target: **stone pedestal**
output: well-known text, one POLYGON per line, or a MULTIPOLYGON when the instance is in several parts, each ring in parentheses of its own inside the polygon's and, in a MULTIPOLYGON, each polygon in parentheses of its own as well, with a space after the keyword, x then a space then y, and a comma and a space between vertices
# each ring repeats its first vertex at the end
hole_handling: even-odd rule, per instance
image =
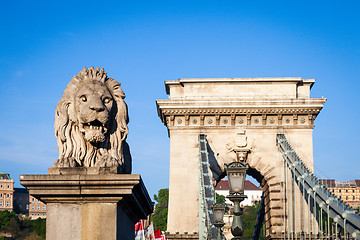
POLYGON ((102 239, 113 240, 134 240, 134 224, 140 219, 145 219, 153 210, 153 205, 139 174, 118 174, 110 169, 91 168, 83 169, 70 168, 68 169, 49 169, 49 175, 22 175, 20 178, 20 183, 29 189, 29 194, 47 204, 47 239, 56 240, 98 240, 102 239))

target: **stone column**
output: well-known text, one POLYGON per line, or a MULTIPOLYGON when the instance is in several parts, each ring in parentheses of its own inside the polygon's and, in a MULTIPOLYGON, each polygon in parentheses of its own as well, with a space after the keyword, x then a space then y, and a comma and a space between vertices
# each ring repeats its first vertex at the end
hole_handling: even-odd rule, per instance
POLYGON ((145 219, 153 210, 153 204, 141 179, 140 175, 136 174, 118 174, 106 168, 58 168, 54 169, 49 169, 49 175, 22 175, 19 182, 24 186, 28 188, 30 194, 47 204, 47 239, 56 240, 98 240, 102 239, 111 240, 134 240, 134 224, 140 219, 145 219))

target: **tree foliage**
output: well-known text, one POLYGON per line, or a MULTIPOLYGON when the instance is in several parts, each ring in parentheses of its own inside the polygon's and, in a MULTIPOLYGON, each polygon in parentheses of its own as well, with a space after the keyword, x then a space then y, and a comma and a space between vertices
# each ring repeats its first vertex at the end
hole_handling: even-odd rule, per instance
MULTIPOLYGON (((28 218, 20 219, 14 212, 10 212, 6 210, 4 211, 0 211, 0 231, 10 233, 14 238, 19 239, 24 239, 24 237, 27 239, 46 239, 46 219, 39 218, 35 220, 31 220, 28 218)), ((1 240, 1 236, 0 239, 1 240)))
POLYGON ((217 193, 216 194, 216 203, 225 203, 225 199, 226 201, 225 196, 221 195, 217 193))
POLYGON ((6 231, 9 232, 14 238, 20 231, 20 223, 18 219, 19 218, 10 218, 10 219, 6 226, 6 231))
POLYGON ((155 193, 154 198, 154 200, 158 202, 155 206, 155 210, 152 216, 151 215, 151 219, 154 225, 155 230, 159 229, 162 231, 166 231, 167 225, 168 205, 169 193, 169 189, 159 189, 157 196, 155 193))
POLYGON ((35 220, 34 219, 33 224, 34 232, 39 236, 40 236, 45 239, 46 237, 46 219, 43 219, 39 218, 35 220))
POLYGON ((17 219, 16 214, 14 212, 10 212, 7 210, 3 210, 5 211, 0 211, 0 228, 1 230, 5 230, 7 227, 9 223, 10 219, 14 218, 17 219))
MULTIPOLYGON (((253 234, 255 223, 256 223, 257 215, 258 209, 259 211, 260 204, 255 204, 257 205, 249 206, 245 206, 243 211, 243 215, 241 216, 243 224, 244 229, 243 238, 246 239, 251 239, 252 234, 253 234)), ((262 239, 262 231, 260 234, 260 239, 262 239)))

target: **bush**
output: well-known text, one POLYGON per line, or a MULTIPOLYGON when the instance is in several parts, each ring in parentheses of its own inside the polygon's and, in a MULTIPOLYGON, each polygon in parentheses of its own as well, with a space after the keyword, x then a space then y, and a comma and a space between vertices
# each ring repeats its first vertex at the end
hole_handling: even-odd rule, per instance
POLYGON ((18 218, 10 218, 9 222, 6 225, 5 231, 6 230, 8 232, 14 237, 20 232, 20 222, 18 218))
POLYGON ((7 226, 7 225, 12 218, 17 219, 17 218, 14 212, 10 212, 7 210, 3 211, 0 211, 0 228, 1 230, 5 230, 7 226))
POLYGON ((32 221, 33 223, 33 228, 35 233, 39 236, 40 236, 45 239, 46 237, 46 219, 43 219, 39 218, 37 219, 32 221))
MULTIPOLYGON (((18 239, 22 239, 25 237, 26 240, 42 240, 46 238, 46 219, 39 218, 35 220, 31 220, 27 217, 21 220, 14 212, 10 212, 6 210, 4 211, 0 211, 0 230, 9 233, 12 237, 18 239)), ((9 238, 0 237, 0 240, 4 240, 9 238)))

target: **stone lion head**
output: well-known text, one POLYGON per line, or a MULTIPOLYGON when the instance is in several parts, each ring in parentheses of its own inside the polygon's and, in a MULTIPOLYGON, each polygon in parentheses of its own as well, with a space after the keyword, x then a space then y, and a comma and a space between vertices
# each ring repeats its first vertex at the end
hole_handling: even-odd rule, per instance
POLYGON ((102 69, 90 67, 88 70, 86 67, 76 76, 74 76, 66 88, 61 99, 56 107, 55 122, 54 127, 59 153, 59 159, 54 163, 54 167, 74 167, 78 166, 87 167, 104 167, 123 166, 123 173, 131 171, 128 166, 124 166, 130 160, 130 156, 128 146, 125 141, 128 133, 127 122, 128 124, 127 106, 124 101, 125 95, 120 87, 120 83, 111 78, 107 78, 107 73, 102 69))

